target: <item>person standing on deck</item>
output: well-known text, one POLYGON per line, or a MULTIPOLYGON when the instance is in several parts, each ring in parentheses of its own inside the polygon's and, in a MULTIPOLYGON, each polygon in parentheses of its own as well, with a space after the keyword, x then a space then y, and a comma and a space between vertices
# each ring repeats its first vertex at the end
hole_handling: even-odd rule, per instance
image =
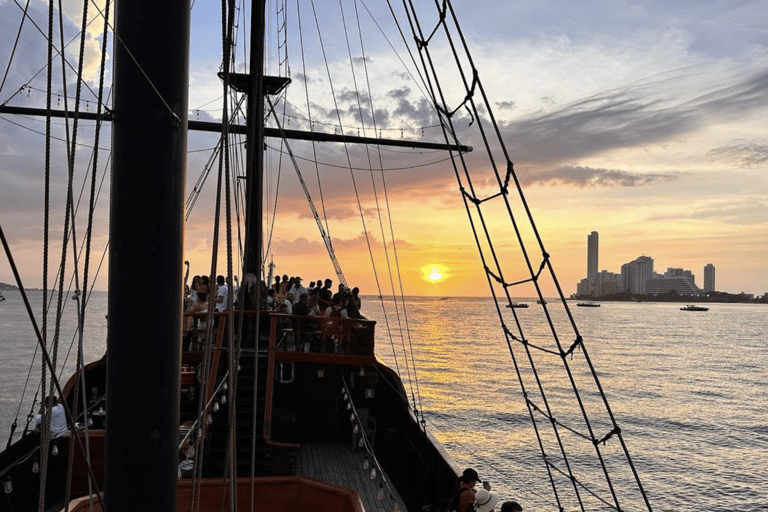
POLYGON ((481 481, 477 471, 471 468, 467 468, 463 472, 458 481, 458 512, 471 512, 475 503, 476 493, 475 486, 481 481))
POLYGON ((293 305, 295 306, 299 301, 302 294, 307 293, 307 291, 302 285, 302 278, 298 276, 294 278, 294 283, 290 290, 294 294, 294 298, 293 305))
POLYGON ((227 309, 228 295, 229 288, 228 287, 223 276, 219 275, 217 278, 218 290, 217 290, 215 302, 216 302, 215 307, 216 312, 222 312, 227 309))

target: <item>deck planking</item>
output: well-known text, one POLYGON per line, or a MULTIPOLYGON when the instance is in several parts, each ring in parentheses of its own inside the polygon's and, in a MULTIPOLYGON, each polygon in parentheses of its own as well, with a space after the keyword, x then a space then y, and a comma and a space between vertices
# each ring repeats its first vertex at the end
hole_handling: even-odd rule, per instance
POLYGON ((379 486, 384 476, 386 482, 390 482, 389 478, 379 472, 375 480, 370 479, 371 468, 375 465, 369 456, 370 466, 368 470, 363 469, 363 464, 366 453, 363 449, 352 450, 351 443, 302 443, 297 460, 297 475, 308 477, 356 490, 360 497, 366 512, 391 512, 395 503, 398 511, 405 512, 407 509, 394 488, 390 490, 385 483, 383 500, 378 500, 379 486))

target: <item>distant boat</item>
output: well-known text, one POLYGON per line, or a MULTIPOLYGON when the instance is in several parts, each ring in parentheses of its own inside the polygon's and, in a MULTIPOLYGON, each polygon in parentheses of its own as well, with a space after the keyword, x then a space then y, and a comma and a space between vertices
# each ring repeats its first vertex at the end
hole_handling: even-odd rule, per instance
POLYGON ((708 311, 709 308, 700 306, 692 305, 688 305, 684 307, 679 308, 681 309, 679 310, 688 311, 708 311))
POLYGON ((547 301, 544 299, 540 299, 536 301, 538 305, 539 304, 547 304, 547 301))
POLYGON ((0 301, 2 301, 6 300, 1 291, 0 292, 0 301))
POLYGON ((594 302, 580 302, 582 303, 577 303, 577 306, 582 307, 599 307, 602 305, 594 302))
POLYGON ((513 302, 511 303, 506 305, 506 307, 511 308, 527 308, 530 306, 526 303, 521 303, 513 302))

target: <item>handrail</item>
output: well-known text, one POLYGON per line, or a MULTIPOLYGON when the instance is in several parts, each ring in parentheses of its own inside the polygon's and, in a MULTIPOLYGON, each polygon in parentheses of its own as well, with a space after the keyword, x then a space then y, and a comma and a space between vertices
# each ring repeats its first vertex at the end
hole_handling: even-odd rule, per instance
POLYGON ((274 373, 276 346, 276 341, 278 317, 273 315, 270 324, 270 330, 268 360, 265 399, 264 417, 263 424, 263 434, 265 442, 268 446, 293 449, 299 450, 301 446, 295 443, 288 443, 275 441, 271 439, 273 399, 274 381, 274 373))

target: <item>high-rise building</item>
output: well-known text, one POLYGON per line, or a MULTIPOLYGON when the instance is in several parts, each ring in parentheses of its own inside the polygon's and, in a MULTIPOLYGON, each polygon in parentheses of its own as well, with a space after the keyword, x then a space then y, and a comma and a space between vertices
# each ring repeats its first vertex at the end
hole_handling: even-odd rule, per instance
POLYGON ((640 256, 635 260, 621 266, 621 280, 622 290, 634 294, 645 294, 645 281, 653 276, 653 259, 646 256, 640 256))
POLYGON ((598 273, 598 261, 599 239, 598 232, 594 231, 588 236, 587 272, 587 279, 593 292, 595 291, 596 282, 598 273))
POLYGON ((715 291, 715 268, 713 264, 709 263, 704 268, 704 292, 710 292, 715 291))
POLYGON ((698 295, 701 291, 695 284, 695 277, 691 271, 680 268, 668 268, 666 272, 662 275, 655 274, 650 278, 645 280, 645 294, 650 295, 658 295, 668 293, 674 291, 680 295, 698 295))

